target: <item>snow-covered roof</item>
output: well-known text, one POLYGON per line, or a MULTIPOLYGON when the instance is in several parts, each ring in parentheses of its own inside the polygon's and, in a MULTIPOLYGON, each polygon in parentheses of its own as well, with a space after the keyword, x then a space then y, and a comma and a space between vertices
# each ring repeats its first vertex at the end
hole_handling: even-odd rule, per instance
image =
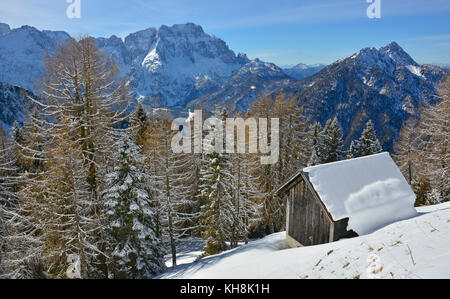
POLYGON ((349 217, 349 223, 348 230, 352 229, 361 235, 368 233, 382 226, 395 221, 415 216, 417 211, 414 209, 415 195, 402 174, 387 152, 374 155, 353 159, 324 164, 303 169, 304 173, 308 175, 311 183, 334 221, 349 217))

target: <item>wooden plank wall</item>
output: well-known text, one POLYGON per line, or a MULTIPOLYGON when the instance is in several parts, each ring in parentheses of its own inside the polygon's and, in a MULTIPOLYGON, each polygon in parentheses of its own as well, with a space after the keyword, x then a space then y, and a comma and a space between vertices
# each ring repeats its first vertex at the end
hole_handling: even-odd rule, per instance
POLYGON ((300 243, 305 246, 327 243, 330 241, 330 233, 331 221, 321 205, 320 201, 317 200, 303 180, 300 180, 290 191, 288 204, 290 204, 288 218, 289 216, 287 231, 289 235, 300 243))

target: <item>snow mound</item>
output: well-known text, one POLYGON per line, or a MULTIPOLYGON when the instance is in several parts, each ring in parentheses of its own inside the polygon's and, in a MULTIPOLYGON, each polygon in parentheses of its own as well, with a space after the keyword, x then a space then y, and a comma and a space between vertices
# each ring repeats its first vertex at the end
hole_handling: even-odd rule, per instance
POLYGON ((349 218, 348 230, 352 230, 361 235, 369 233, 383 226, 392 222, 416 216, 417 212, 411 204, 415 199, 414 195, 410 193, 410 188, 398 179, 392 178, 386 180, 373 183, 362 188, 360 191, 350 194, 347 200, 344 204, 349 218))

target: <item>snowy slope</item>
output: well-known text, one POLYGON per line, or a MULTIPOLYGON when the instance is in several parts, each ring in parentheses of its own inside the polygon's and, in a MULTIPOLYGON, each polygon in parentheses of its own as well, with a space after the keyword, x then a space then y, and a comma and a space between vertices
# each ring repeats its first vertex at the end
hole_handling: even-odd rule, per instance
POLYGON ((295 80, 286 75, 283 70, 272 63, 264 62, 258 59, 255 59, 247 63, 234 74, 219 91, 207 93, 195 100, 188 103, 187 108, 194 109, 197 105, 212 112, 216 104, 224 105, 230 113, 240 111, 246 112, 253 102, 262 96, 272 91, 295 81, 295 80))
POLYGON ((32 103, 28 98, 29 97, 36 98, 36 96, 27 90, 19 87, 6 84, 0 82, 0 126, 7 130, 9 130, 13 125, 16 120, 19 124, 24 121, 27 111, 31 111, 33 106, 32 103))
POLYGON ((191 264, 182 265, 160 276, 160 278, 189 278, 193 279, 234 278, 264 279, 291 278, 450 278, 450 202, 430 207, 418 208, 419 216, 389 225, 369 235, 316 246, 291 249, 284 249, 284 233, 277 233, 249 244, 221 254, 202 259, 191 264))
POLYGON ((41 78, 44 74, 44 63, 43 59, 46 53, 52 54, 56 49, 57 45, 71 37, 67 33, 58 31, 40 31, 33 27, 29 26, 23 26, 19 28, 10 30, 6 24, 0 24, 0 54, 0 82, 18 86, 32 91, 36 91, 36 87, 35 82, 41 78))

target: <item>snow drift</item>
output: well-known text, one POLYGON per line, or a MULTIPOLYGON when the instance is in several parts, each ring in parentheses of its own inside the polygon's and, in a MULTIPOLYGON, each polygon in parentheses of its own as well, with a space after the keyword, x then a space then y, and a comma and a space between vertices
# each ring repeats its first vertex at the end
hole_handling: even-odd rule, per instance
POLYGON ((341 161, 306 168, 302 171, 308 174, 311 183, 334 221, 349 217, 349 225, 348 230, 352 229, 360 235, 367 234, 374 231, 384 225, 400 220, 415 216, 418 212, 414 209, 415 195, 388 152, 369 156, 341 161))
POLYGON ((348 230, 352 230, 361 235, 369 233, 376 229, 381 227, 394 221, 405 219, 417 215, 416 211, 411 203, 414 203, 415 198, 414 194, 411 194, 409 186, 402 183, 399 179, 389 178, 389 179, 373 183, 362 188, 360 191, 350 194, 347 200, 344 204, 349 218, 348 230))

